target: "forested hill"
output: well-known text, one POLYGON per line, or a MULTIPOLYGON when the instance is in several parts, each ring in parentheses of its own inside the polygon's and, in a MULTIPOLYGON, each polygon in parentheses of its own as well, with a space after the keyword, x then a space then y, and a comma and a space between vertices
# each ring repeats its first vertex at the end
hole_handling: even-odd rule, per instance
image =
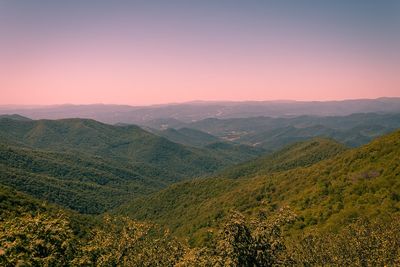
POLYGON ((137 166, 105 159, 64 152, 52 152, 6 145, 0 145, 0 183, 44 200, 85 213, 98 213, 122 203, 122 201, 147 194, 160 189, 168 184, 168 180, 156 179, 157 173, 150 170, 146 172, 140 170, 146 166, 137 166))
POLYGON ((174 142, 183 144, 185 145, 201 147, 217 142, 221 142, 222 140, 214 136, 196 129, 186 128, 175 129, 171 128, 168 128, 163 130, 157 130, 151 129, 156 134, 162 136, 174 142))
POLYGON ((121 127, 104 124, 96 121, 85 119, 43 120, 23 120, 13 117, 0 118, 0 182, 37 197, 86 213, 98 213, 120 204, 125 200, 148 194, 174 182, 210 174, 223 168, 259 155, 263 150, 231 145, 224 149, 211 148, 194 148, 175 143, 146 131, 136 126, 127 126, 121 127))
MULTIPOLYGON (((213 135, 225 140, 230 140, 239 143, 261 147, 267 150, 278 150, 290 143, 306 140, 315 137, 328 137, 333 139, 348 146, 355 147, 368 143, 375 138, 391 132, 400 127, 400 113, 387 114, 369 113, 360 113, 343 116, 308 116, 286 117, 260 117, 224 119, 210 118, 181 125, 175 123, 175 128, 186 127, 193 128, 213 135)), ((157 125, 152 125, 152 127, 157 127, 157 125)))
POLYGON ((0 119, 9 119, 23 121, 28 121, 32 120, 28 118, 17 114, 2 114, 4 115, 0 115, 0 119))
MULTIPOLYGON (((170 227, 174 233, 183 236, 190 236, 195 243, 200 243, 207 239, 208 231, 228 214, 230 209, 236 209, 249 214, 254 212, 261 208, 267 208, 271 212, 287 205, 291 207, 299 216, 300 220, 293 226, 293 230, 326 229, 333 230, 341 227, 360 217, 378 217, 382 219, 400 212, 400 131, 396 131, 359 148, 348 150, 337 155, 308 166, 307 161, 303 161, 304 165, 300 164, 288 165, 287 169, 280 167, 265 166, 264 163, 280 165, 280 161, 272 161, 257 160, 244 166, 252 166, 252 171, 236 167, 231 171, 226 171, 228 177, 233 177, 237 179, 221 178, 210 178, 176 184, 150 196, 121 207, 118 211, 139 219, 151 220, 170 227), (240 173, 235 176, 235 170, 240 173)), ((296 156, 296 148, 304 146, 300 144, 291 148, 296 156)), ((283 154, 290 152, 284 149, 283 154)), ((313 154, 319 154, 314 149, 313 154)), ((326 148, 321 151, 330 151, 326 148)))
MULTIPOLYGON (((10 187, 6 186, 0 184, 0 224, 2 224, 6 221, 11 220, 20 221, 20 218, 26 215, 35 216, 40 214, 51 217, 59 217, 61 215, 69 219, 72 229, 77 236, 78 237, 82 237, 88 235, 92 227, 97 224, 98 219, 94 216, 81 214, 75 211, 58 206, 17 191, 10 187)), ((40 226, 40 222, 37 219, 35 222, 36 226, 40 226)), ((31 228, 30 236, 32 236, 34 230, 31 228)), ((3 232, 2 237, 4 241, 5 236, 3 232)), ((15 233, 18 235, 23 234, 20 232, 15 233)), ((0 243, 0 250, 2 245, 5 245, 0 243)), ((0 264, 2 259, 0 257, 0 264)))
POLYGON ((345 146, 331 139, 321 138, 314 138, 306 141, 295 143, 269 155, 263 156, 253 160, 225 169, 218 174, 219 177, 230 178, 238 178, 246 176, 265 175, 274 172, 289 170, 298 167, 306 167, 328 158, 338 155, 347 149, 345 146))
MULTIPOLYGON (((106 154, 114 137, 106 140, 102 136, 102 126, 112 132, 113 127, 86 120, 48 121, 26 121, 9 128, 16 121, 6 117, 1 133, 0 156, 0 266, 32 265, 37 266, 231 266, 395 266, 399 265, 400 167, 400 130, 382 137, 360 148, 349 149, 331 139, 317 138, 291 145, 282 150, 218 172, 216 176, 169 184, 176 180, 152 172, 159 169, 154 165, 129 159, 129 153, 106 154), (76 130, 97 135, 81 140, 92 144, 81 147, 72 133, 76 130), (68 208, 85 213, 99 213, 113 208, 113 214, 107 213, 103 216, 81 214, 68 208), (40 136, 37 127, 45 123, 44 131, 54 134, 40 136), (74 127, 81 122, 85 127, 74 127)), ((214 143, 198 149, 175 145, 191 152, 217 151, 218 158, 234 146, 226 143, 214 143)), ((153 144, 149 140, 160 138, 135 127, 129 126, 120 131, 130 137, 126 129, 137 129, 139 133, 149 137, 147 145, 153 144)))

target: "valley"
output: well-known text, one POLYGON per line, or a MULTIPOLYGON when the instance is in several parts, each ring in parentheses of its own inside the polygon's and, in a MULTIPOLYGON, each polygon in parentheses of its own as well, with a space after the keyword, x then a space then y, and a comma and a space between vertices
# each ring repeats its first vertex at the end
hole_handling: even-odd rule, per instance
POLYGON ((279 1, 183 0, 115 1, 106 0, 30 1, 0 0, 0 267, 311 267, 400 267, 400 0, 279 1))
MULTIPOLYGON (((270 118, 266 117, 227 119, 214 119, 182 124, 174 129, 153 124, 153 128, 126 124, 111 125, 87 119, 34 120, 18 115, 0 115, 0 193, 1 219, 6 227, 28 227, 36 219, 44 226, 54 223, 69 233, 69 238, 83 240, 97 250, 105 245, 103 226, 114 229, 106 239, 116 246, 122 237, 127 242, 142 230, 145 240, 140 246, 152 252, 152 246, 179 246, 178 250, 157 255, 149 251, 149 263, 160 257, 167 261, 175 257, 181 262, 201 261, 214 262, 213 253, 224 253, 224 250, 212 252, 221 237, 221 230, 238 219, 242 227, 249 227, 249 231, 259 231, 252 221, 273 227, 275 218, 287 218, 288 222, 280 226, 279 242, 285 242, 287 249, 281 252, 286 261, 303 261, 299 257, 306 249, 302 243, 295 242, 312 236, 321 242, 327 234, 339 240, 358 237, 341 234, 353 227, 363 227, 367 221, 386 226, 392 237, 398 234, 390 225, 400 214, 400 116, 396 114, 382 114, 366 113, 322 118, 305 116, 290 118, 270 118), (127 237, 119 236, 129 224, 135 230, 127 237), (246 133, 230 141, 224 136, 233 132, 246 133), (198 255, 189 260, 190 252, 198 255), (209 251, 201 257, 199 253, 204 250, 209 251), (14 222, 17 217, 21 225, 14 222), (162 233, 167 228, 168 234, 162 233)), ((64 254, 90 265, 89 251, 73 256, 64 251, 64 254)), ((330 252, 339 243, 321 243, 330 252)), ((87 248, 81 243, 69 241, 73 249, 77 245, 85 252, 87 248)), ((315 260, 311 253, 307 260, 315 260)), ((0 235, 0 241, 9 237, 0 235)), ((118 247, 108 247, 114 252, 118 247)), ((134 256, 134 260, 145 260, 134 256)), ((55 230, 54 235, 61 234, 55 230)))

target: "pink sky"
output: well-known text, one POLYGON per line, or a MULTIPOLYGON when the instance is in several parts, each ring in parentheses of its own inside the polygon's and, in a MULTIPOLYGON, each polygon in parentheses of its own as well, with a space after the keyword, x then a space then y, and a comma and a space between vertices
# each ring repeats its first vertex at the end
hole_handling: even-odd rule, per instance
POLYGON ((264 32, 265 24, 234 24, 230 17, 224 19, 231 24, 203 25, 194 24, 187 27, 179 21, 167 20, 167 26, 156 24, 131 30, 119 12, 111 21, 97 18, 86 22, 79 27, 43 34, 43 28, 3 35, 3 42, 0 46, 0 104, 38 104, 42 105, 72 103, 77 104, 89 104, 96 103, 142 105, 199 100, 327 100, 400 96, 400 66, 398 55, 382 49, 377 39, 377 48, 368 40, 356 39, 309 27, 295 28, 286 22, 264 32))
POLYGON ((1 97, 0 104, 52 104, 73 103, 77 104, 106 103, 139 105, 198 100, 272 100, 281 99, 304 100, 325 100, 359 98, 373 98, 385 96, 400 96, 400 83, 394 67, 377 61, 371 62, 354 59, 320 55, 317 59, 308 58, 305 54, 287 58, 264 55, 259 58, 254 57, 218 58, 178 57, 138 55, 129 60, 114 56, 110 57, 75 53, 69 54, 63 53, 63 55, 48 55, 39 59, 33 58, 7 67, 0 79, 1 97))
POLYGON ((0 104, 52 104, 73 103, 77 104, 106 103, 139 105, 197 100, 272 100, 281 99, 304 100, 325 100, 359 98, 373 98, 385 96, 400 96, 400 81, 397 66, 386 61, 382 62, 378 58, 372 59, 362 55, 339 53, 328 54, 317 51, 310 51, 306 49, 294 51, 284 48, 275 48, 260 54, 251 52, 236 54, 232 51, 201 53, 182 51, 175 47, 169 48, 167 53, 163 53, 162 49, 152 48, 142 49, 140 53, 118 54, 119 46, 114 49, 80 46, 78 50, 70 44, 42 53, 33 53, 14 61, 6 66, 2 65, 2 74, 0 78, 0 86, 2 93, 0 104))

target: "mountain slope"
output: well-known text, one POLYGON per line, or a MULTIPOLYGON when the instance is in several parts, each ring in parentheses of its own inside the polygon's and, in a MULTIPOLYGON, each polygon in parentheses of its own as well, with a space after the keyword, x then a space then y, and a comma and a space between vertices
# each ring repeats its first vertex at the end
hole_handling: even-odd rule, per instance
POLYGON ((85 213, 98 213, 114 207, 129 199, 136 198, 156 191, 174 182, 210 174, 236 162, 240 162, 259 155, 262 151, 255 149, 251 149, 245 153, 233 153, 234 149, 227 150, 189 147, 174 143, 166 139, 150 133, 136 126, 128 126, 120 127, 108 125, 91 120, 81 119, 26 121, 3 118, 0 122, 0 183, 45 200, 85 213))
POLYGON ((155 133, 170 140, 171 141, 185 145, 199 147, 203 147, 209 144, 221 141, 220 139, 214 136, 201 131, 189 128, 181 128, 177 129, 170 128, 160 131, 156 131, 155 133))
MULTIPOLYGON (((315 228, 334 230, 348 223, 361 216, 382 218, 400 212, 400 130, 378 139, 363 147, 346 151, 332 158, 324 160, 307 167, 301 167, 279 172, 264 173, 259 175, 252 173, 239 179, 217 178, 210 178, 176 184, 151 196, 133 202, 119 208, 118 212, 126 213, 136 218, 151 220, 170 227, 176 234, 183 236, 190 236, 192 242, 202 242, 208 236, 207 231, 223 218, 230 209, 234 208, 247 213, 251 213, 263 207, 273 211, 283 206, 288 205, 298 214, 300 219, 292 228, 306 230, 315 228)), ((261 165, 260 169, 266 168, 261 165)))
POLYGON ((339 154, 346 150, 345 146, 330 139, 318 138, 314 138, 310 140, 301 142, 290 145, 283 149, 266 156, 260 157, 256 159, 234 166, 222 171, 218 176, 228 178, 239 178, 245 176, 265 175, 273 172, 284 171, 299 167, 306 167, 325 159, 330 158, 339 154))
POLYGON ((0 224, 9 219, 14 220, 20 216, 28 214, 32 215, 39 214, 45 214, 49 216, 57 217, 61 214, 68 217, 73 231, 80 238, 87 236, 90 232, 90 228, 98 224, 97 220, 94 216, 80 214, 71 210, 62 208, 56 205, 50 204, 44 201, 25 194, 6 186, 0 185, 0 224))
POLYGON ((384 114, 367 113, 363 114, 354 114, 347 116, 331 116, 325 117, 305 116, 281 118, 263 117, 224 119, 218 119, 212 118, 190 123, 185 126, 200 130, 205 131, 222 139, 253 146, 262 147, 267 150, 276 151, 291 143, 300 141, 319 136, 324 137, 332 138, 337 141, 353 147, 359 146, 367 143, 374 138, 388 133, 400 127, 400 114, 384 114))
POLYGON ((23 121, 28 121, 32 120, 28 118, 17 114, 2 114, 4 115, 0 115, 0 119, 9 119, 23 121))
POLYGON ((321 137, 332 138, 349 146, 356 147, 367 143, 374 138, 389 133, 395 129, 391 127, 371 124, 363 124, 349 129, 341 130, 330 128, 326 126, 316 124, 308 127, 297 127, 289 126, 281 128, 277 128, 266 132, 250 134, 242 137, 239 142, 250 145, 255 144, 260 147, 270 150, 276 150, 288 144, 295 142, 300 141, 319 136, 321 137))
POLYGON ((120 164, 97 157, 93 158, 75 154, 44 151, 10 146, 0 145, 0 183, 11 187, 41 199, 54 203, 85 213, 98 213, 121 203, 125 199, 142 196, 166 186, 167 183, 153 178, 145 173, 134 172, 134 166, 120 164))
POLYGON ((175 129, 169 128, 163 131, 151 130, 156 134, 165 138, 171 141, 182 144, 187 146, 200 148, 205 151, 206 151, 211 155, 217 155, 227 161, 232 162, 242 162, 256 157, 267 153, 263 148, 234 143, 232 142, 226 142, 216 137, 195 129, 185 128, 175 129))
POLYGON ((212 153, 208 150, 184 146, 147 132, 136 126, 127 126, 121 127, 113 126, 86 119, 69 119, 52 121, 48 120, 30 121, 24 122, 6 119, 0 119, 0 136, 4 142, 25 147, 60 152, 69 152, 101 157, 117 161, 125 161, 131 164, 140 165, 138 164, 148 165, 158 174, 162 175, 166 181, 175 181, 185 178, 203 175, 215 171, 233 163, 232 161, 217 153, 212 153))

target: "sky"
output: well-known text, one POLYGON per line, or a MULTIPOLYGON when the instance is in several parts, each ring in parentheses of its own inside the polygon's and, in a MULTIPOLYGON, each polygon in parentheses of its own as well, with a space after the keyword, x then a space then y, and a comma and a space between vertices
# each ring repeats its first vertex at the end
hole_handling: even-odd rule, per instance
POLYGON ((256 100, 333 100, 400 96, 400 1, 394 0, 241 0, 157 0, 128 1, 118 0, 0 0, 0 105, 10 104, 19 105, 88 104, 94 103, 143 105, 200 100, 231 100, 235 101, 256 100))

